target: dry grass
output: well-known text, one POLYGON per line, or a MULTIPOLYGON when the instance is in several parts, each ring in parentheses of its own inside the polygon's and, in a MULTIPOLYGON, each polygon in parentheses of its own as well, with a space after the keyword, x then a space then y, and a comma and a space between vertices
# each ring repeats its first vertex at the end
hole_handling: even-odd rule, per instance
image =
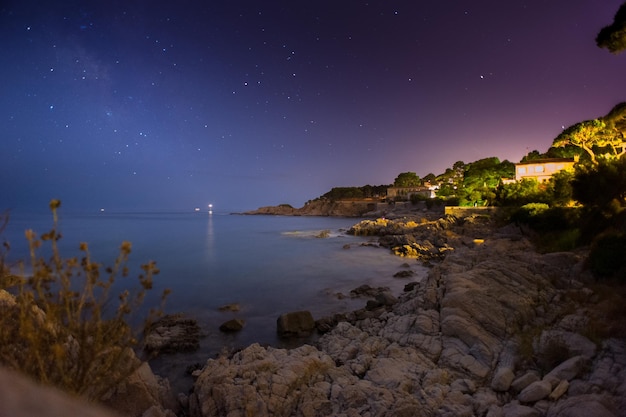
MULTIPOLYGON (((139 275, 140 290, 133 293, 125 291, 116 298, 110 296, 111 287, 118 277, 128 277, 127 261, 132 248, 129 242, 122 242, 119 254, 112 267, 106 268, 92 259, 86 242, 80 244, 81 258, 64 259, 59 252, 58 242, 61 236, 57 228, 57 212, 60 202, 54 199, 50 204, 54 222, 52 230, 39 236, 31 230, 25 231, 31 253, 28 266, 21 264, 21 273, 12 276, 6 269, 0 269, 0 363, 22 372, 43 383, 50 384, 69 392, 97 400, 111 388, 135 371, 140 364, 132 351, 142 336, 141 332, 133 330, 129 324, 129 318, 143 301, 146 292, 152 288, 153 277, 159 272, 154 261, 142 266, 143 273, 139 275), (50 245, 52 256, 48 261, 39 255, 42 247, 50 245)), ((161 310, 151 310, 147 322, 159 315, 161 310)), ((163 294, 164 301, 168 291, 163 294)))

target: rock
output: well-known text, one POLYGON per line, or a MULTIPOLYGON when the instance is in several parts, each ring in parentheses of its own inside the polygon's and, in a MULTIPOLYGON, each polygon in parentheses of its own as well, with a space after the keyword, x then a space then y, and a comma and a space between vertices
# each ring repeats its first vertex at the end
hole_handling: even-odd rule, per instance
POLYGON ((566 313, 568 287, 556 288, 554 283, 584 281, 572 255, 542 255, 535 252, 519 227, 500 235, 490 234, 483 220, 452 220, 422 223, 409 229, 407 218, 401 226, 380 218, 368 225, 384 234, 386 243, 431 245, 439 251, 447 245, 455 248, 430 269, 427 277, 397 297, 386 298, 389 290, 364 285, 352 291, 350 297, 369 297, 371 310, 363 309, 319 320, 317 326, 325 332, 318 341, 318 347, 306 346, 288 350, 251 346, 228 357, 210 360, 200 372, 189 399, 190 417, 225 415, 236 417, 245 415, 314 417, 330 415, 345 417, 446 416, 532 417, 543 415, 566 417, 572 412, 573 396, 601 392, 604 396, 587 397, 592 402, 587 411, 611 412, 624 416, 626 385, 626 351, 621 340, 613 344, 605 342, 591 368, 585 341, 576 336, 580 320, 574 316, 564 319, 558 315, 566 313), (546 335, 564 337, 566 349, 555 351, 561 363, 543 369, 551 371, 541 381, 532 356, 520 355, 519 342, 537 329, 544 329, 546 335), (485 239, 485 243, 475 246, 471 238, 485 239))
POLYGON ((419 282, 410 282, 405 285, 403 289, 404 292, 410 292, 414 290, 419 284, 419 282))
POLYGON ((474 403, 475 415, 480 416, 493 415, 491 416, 502 415, 502 410, 498 405, 499 401, 496 393, 491 390, 487 388, 480 388, 474 393, 472 398, 474 403))
POLYGON ((603 396, 594 394, 587 395, 571 397, 557 403, 547 414, 548 417, 587 417, 591 416, 596 417, 616 417, 617 415, 612 411, 612 407, 609 399, 603 396))
POLYGON ((398 301, 396 297, 391 294, 392 293, 388 291, 384 291, 382 292, 381 292, 375 296, 375 300, 381 304, 383 306, 391 306, 397 303, 398 301))
POLYGON ((393 275, 393 277, 398 278, 408 278, 413 276, 414 275, 414 271, 410 270, 405 270, 397 272, 393 275))
POLYGON ((240 310, 240 305, 237 303, 231 303, 219 307, 218 310, 224 312, 239 312, 240 310))
POLYGON ((539 376, 537 372, 532 371, 526 373, 513 381, 511 385, 512 389, 517 392, 521 392, 521 391, 532 383, 540 380, 539 376))
POLYGON ((589 361, 582 356, 575 356, 563 362, 547 374, 544 379, 566 380, 570 381, 580 375, 587 365, 588 365, 589 361))
POLYGON ((221 325, 220 324, 219 330, 226 333, 233 332, 237 332, 242 330, 244 326, 245 322, 244 320, 240 319, 232 319, 225 322, 221 325))
POLYGON ((541 413, 537 410, 533 408, 515 403, 509 403, 504 406, 502 410, 503 412, 503 417, 540 417, 541 413))
POLYGON ((169 389, 169 383, 164 379, 154 375, 148 363, 144 361, 139 368, 129 377, 121 383, 102 400, 104 404, 123 415, 131 417, 140 417, 149 409, 155 407, 159 410, 165 412, 164 404, 177 410, 178 403, 169 389))
POLYGON ((310 334, 315 328, 315 322, 310 312, 308 311, 298 311, 281 315, 277 320, 277 331, 279 335, 283 337, 298 336, 304 336, 310 334))
POLYGON ((491 387, 494 391, 503 392, 508 391, 515 377, 514 371, 515 359, 515 352, 517 349, 515 345, 511 343, 504 346, 500 354, 499 363, 491 382, 491 387))
POLYGON ((194 351, 199 348, 200 329, 196 321, 192 319, 186 318, 180 314, 175 315, 166 315, 151 325, 145 340, 145 350, 153 354, 170 353, 194 351))
POLYGON ((552 391, 552 385, 549 381, 541 380, 532 383, 523 390, 520 393, 517 398, 520 402, 525 403, 530 403, 538 401, 543 399, 549 396, 552 391))
POLYGON ((495 373, 491 383, 491 388, 495 391, 504 392, 508 391, 515 376, 512 369, 509 367, 499 367, 495 373))
POLYGON ((472 380, 468 379, 456 379, 450 386, 451 391, 459 391, 465 394, 474 394, 476 390, 476 385, 472 380))
POLYGON ((352 298, 365 297, 375 297, 379 294, 383 292, 388 292, 390 288, 384 287, 378 287, 374 288, 366 284, 364 284, 350 291, 350 295, 352 298))
POLYGON ((557 364, 572 356, 579 355, 589 359, 595 356, 596 350, 596 345, 587 338, 577 333, 559 330, 544 330, 540 336, 538 350, 540 357, 545 357, 558 359, 557 364))
POLYGON ((365 310, 370 311, 375 311, 385 306, 380 302, 381 301, 376 300, 368 300, 366 303, 365 310))
POLYGON ((549 400, 555 401, 557 400, 566 393, 569 387, 569 382, 566 380, 561 380, 549 396, 549 400))

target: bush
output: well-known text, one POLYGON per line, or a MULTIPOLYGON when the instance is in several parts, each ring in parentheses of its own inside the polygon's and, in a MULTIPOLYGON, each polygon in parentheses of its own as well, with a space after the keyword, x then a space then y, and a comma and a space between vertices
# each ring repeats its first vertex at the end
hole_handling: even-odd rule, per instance
POLYGON ((409 198, 411 203, 414 205, 418 204, 420 202, 425 201, 429 200, 427 199, 429 198, 424 195, 416 193, 412 194, 411 194, 409 198))
MULTIPOLYGON (((117 276, 127 277, 128 273, 127 263, 131 248, 130 242, 122 242, 120 253, 112 267, 103 269, 102 265, 92 260, 86 243, 80 243, 81 258, 62 259, 57 243, 62 236, 57 229, 57 212, 60 202, 54 199, 50 204, 54 220, 53 229, 39 237, 31 230, 25 231, 31 253, 29 268, 21 264, 19 275, 12 275, 5 270, 0 276, 0 364, 22 372, 43 383, 50 384, 71 393, 82 395, 93 400, 98 400, 109 390, 137 369, 140 363, 132 351, 142 334, 129 326, 129 318, 143 301, 146 291, 151 289, 153 276, 159 272, 154 261, 141 266, 143 272, 139 277, 140 290, 134 293, 125 291, 118 296, 117 306, 109 294, 117 276), (52 254, 50 261, 38 256, 43 245, 50 245, 52 254)), ((151 310, 147 322, 159 315, 160 311, 151 310)), ((162 300, 168 295, 165 290, 162 300)))
POLYGON ((588 260, 589 266, 594 276, 600 279, 617 278, 626 279, 626 235, 622 233, 607 233, 597 237, 592 244, 588 260))
POLYGON ((516 223, 526 224, 536 230, 541 232, 554 231, 562 231, 577 228, 581 215, 580 210, 574 208, 562 207, 550 207, 546 204, 542 203, 531 203, 525 205, 514 211, 511 215, 510 219, 516 223))

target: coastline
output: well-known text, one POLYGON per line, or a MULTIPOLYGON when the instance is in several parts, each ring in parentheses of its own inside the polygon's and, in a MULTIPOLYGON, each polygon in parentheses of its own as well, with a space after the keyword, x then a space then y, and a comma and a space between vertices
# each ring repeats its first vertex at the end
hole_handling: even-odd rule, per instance
MULTIPOLYGON (((401 415, 424 416, 470 415, 567 417, 574 408, 583 415, 614 417, 626 414, 626 344, 624 339, 604 336, 600 340, 591 338, 601 318, 601 295, 593 287, 594 281, 584 267, 585 249, 567 253, 539 254, 519 226, 498 224, 491 216, 444 217, 420 208, 387 211, 385 218, 365 219, 352 226, 351 233, 376 237, 377 244, 399 254, 409 267, 420 264, 428 268, 425 278, 406 286, 400 294, 372 293, 364 308, 319 319, 317 324, 325 326, 318 337, 285 348, 255 343, 194 365, 191 392, 174 391, 167 379, 145 370, 143 379, 126 382, 138 388, 116 400, 150 405, 161 413, 148 415, 205 417, 222 415, 289 416, 364 415, 386 417, 401 415)), ((137 409, 128 415, 143 416, 147 409, 137 409)), ((126 412, 115 400, 112 408, 126 412)))

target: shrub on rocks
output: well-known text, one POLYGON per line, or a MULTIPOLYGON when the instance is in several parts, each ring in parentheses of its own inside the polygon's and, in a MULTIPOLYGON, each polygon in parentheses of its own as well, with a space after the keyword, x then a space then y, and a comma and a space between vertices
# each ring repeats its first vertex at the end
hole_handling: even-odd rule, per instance
MULTIPOLYGON (((115 280, 129 275, 127 264, 131 249, 131 242, 123 242, 113 266, 105 269, 92 259, 86 242, 80 244, 81 258, 63 259, 58 246, 61 235, 58 229, 57 211, 61 202, 53 199, 49 204, 54 218, 53 229, 39 236, 32 230, 26 231, 32 261, 28 267, 21 265, 21 275, 9 275, 0 268, 0 290, 7 290, 0 305, 0 364, 21 371, 39 382, 55 386, 67 392, 98 400, 107 392, 136 371, 141 364, 132 351, 142 336, 131 328, 127 319, 140 305, 147 291, 152 288, 153 277, 160 272, 153 261, 142 266, 143 273, 139 275, 140 290, 133 294, 126 290, 117 297, 119 303, 115 307, 109 293, 115 280), (39 252, 44 245, 50 245, 51 259, 47 262, 39 252)), ((154 312, 147 321, 152 321, 160 312, 154 312)))

